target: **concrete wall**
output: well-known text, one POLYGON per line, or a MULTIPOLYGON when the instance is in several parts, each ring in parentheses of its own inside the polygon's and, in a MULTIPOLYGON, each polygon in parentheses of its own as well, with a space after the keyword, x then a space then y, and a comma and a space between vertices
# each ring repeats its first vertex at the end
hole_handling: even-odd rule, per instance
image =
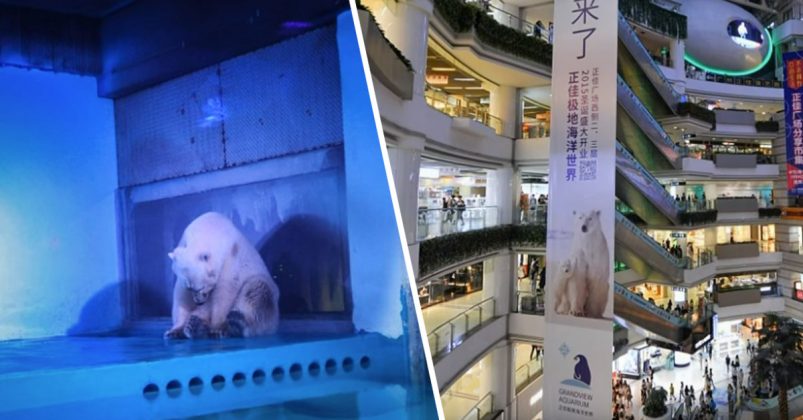
POLYGON ((109 330, 118 327, 122 320, 115 215, 115 194, 117 175, 112 102, 97 97, 95 78, 2 67, 0 71, 0 130, 3 134, 0 145, 0 309, 0 339, 27 338, 109 330))

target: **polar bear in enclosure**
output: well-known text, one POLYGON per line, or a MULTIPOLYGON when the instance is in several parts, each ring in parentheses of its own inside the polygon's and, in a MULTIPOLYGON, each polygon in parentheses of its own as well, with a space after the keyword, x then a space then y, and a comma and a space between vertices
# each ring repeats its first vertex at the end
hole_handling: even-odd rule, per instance
POLYGON ((172 316, 173 325, 164 335, 170 338, 246 337, 270 334, 276 331, 279 320, 278 302, 279 291, 259 253, 228 218, 219 213, 209 212, 198 217, 187 226, 177 247, 167 255, 172 259, 172 269, 176 277, 174 289, 172 316))

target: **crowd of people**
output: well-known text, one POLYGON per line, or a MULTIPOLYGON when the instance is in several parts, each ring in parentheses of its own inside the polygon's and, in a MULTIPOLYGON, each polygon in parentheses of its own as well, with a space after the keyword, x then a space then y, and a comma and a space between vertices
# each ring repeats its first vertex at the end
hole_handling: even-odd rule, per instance
MULTIPOLYGON (((613 420, 631 420, 635 419, 633 412, 633 395, 631 387, 621 376, 618 380, 614 380, 612 385, 613 405, 613 420)), ((645 401, 644 392, 644 387, 642 384, 642 401, 645 401)))
POLYGON ((442 199, 442 209, 444 216, 443 221, 444 223, 463 224, 465 223, 463 215, 466 209, 466 204, 462 196, 458 194, 459 195, 444 196, 442 199))
POLYGON ((521 213, 521 221, 524 223, 545 223, 546 219, 548 199, 548 195, 541 194, 536 198, 535 194, 528 195, 527 193, 522 192, 519 201, 519 206, 521 213))
POLYGON ((702 192, 701 196, 699 199, 696 194, 690 194, 688 193, 679 195, 675 194, 674 198, 678 206, 685 211, 689 212, 696 211, 703 211, 709 209, 711 206, 707 202, 705 192, 702 192))

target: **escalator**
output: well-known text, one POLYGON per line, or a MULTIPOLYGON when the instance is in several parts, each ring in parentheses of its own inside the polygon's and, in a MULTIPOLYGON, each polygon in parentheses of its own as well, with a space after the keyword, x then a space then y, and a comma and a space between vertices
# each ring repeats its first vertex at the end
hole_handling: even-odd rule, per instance
POLYGON ((617 67, 621 76, 648 110, 655 116, 659 118, 674 115, 682 98, 655 63, 650 54, 643 45, 624 16, 620 12, 618 27, 618 42, 617 67))
POLYGON ((617 118, 616 127, 617 137, 633 154, 644 166, 653 171, 660 170, 670 170, 682 167, 682 150, 673 141, 658 122, 621 77, 617 81, 617 118))
POLYGON ((710 309, 710 306, 688 318, 676 316, 652 303, 621 285, 615 283, 614 302, 614 314, 616 322, 625 328, 630 329, 646 337, 650 344, 657 346, 688 353, 693 353, 703 345, 711 336, 713 313, 710 309))
POLYGON ((684 279, 685 260, 676 258, 642 230, 623 215, 617 211, 615 229, 615 260, 619 261, 644 278, 647 282, 672 283, 682 283, 684 279))
POLYGON ((636 214, 640 218, 650 225, 679 225, 682 210, 679 204, 666 190, 661 183, 630 154, 621 143, 617 142, 616 147, 616 196, 630 207, 636 214))

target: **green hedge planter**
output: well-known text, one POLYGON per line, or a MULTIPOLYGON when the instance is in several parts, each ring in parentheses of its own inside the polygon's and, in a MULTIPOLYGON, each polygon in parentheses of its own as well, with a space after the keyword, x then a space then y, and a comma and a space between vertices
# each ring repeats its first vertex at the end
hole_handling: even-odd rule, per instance
POLYGON ((712 111, 699 105, 688 102, 682 102, 684 103, 679 103, 677 111, 679 115, 688 115, 694 118, 710 123, 714 128, 715 124, 715 113, 712 111))
POLYGON ((434 0, 434 6, 436 11, 447 23, 455 33, 465 33, 474 30, 476 37, 483 43, 489 46, 544 65, 551 66, 552 60, 552 46, 543 40, 534 38, 512 28, 502 25, 474 5, 464 3, 462 0, 434 0))
POLYGON ((392 50, 409 71, 413 71, 412 65, 410 61, 404 55, 387 37, 381 27, 376 20, 376 19, 371 10, 367 7, 361 4, 359 0, 356 3, 357 9, 367 11, 373 21, 377 24, 377 27, 385 40, 392 50))
POLYGON ((468 259, 502 249, 508 249, 515 245, 528 245, 543 246, 546 242, 546 225, 504 225, 484 229, 445 235, 420 242, 419 259, 419 275, 423 276, 436 271, 442 268, 468 259))

